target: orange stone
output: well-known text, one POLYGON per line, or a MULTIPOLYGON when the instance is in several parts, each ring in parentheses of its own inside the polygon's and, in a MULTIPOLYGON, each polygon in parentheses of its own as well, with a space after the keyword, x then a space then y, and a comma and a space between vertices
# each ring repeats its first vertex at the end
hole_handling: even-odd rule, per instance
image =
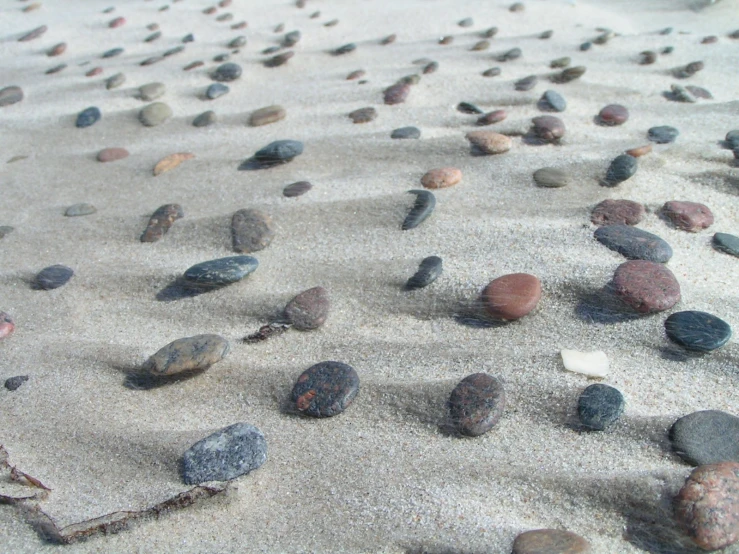
POLYGON ((446 188, 458 184, 462 178, 462 172, 458 168, 450 167, 434 169, 429 171, 421 178, 421 182, 424 187, 428 189, 435 189, 446 188))
POLYGON ((541 297, 541 282, 537 277, 524 273, 515 273, 502 276, 490 282, 483 291, 481 300, 487 313, 494 318, 506 320, 514 320, 520 318, 529 313, 536 307, 541 297))

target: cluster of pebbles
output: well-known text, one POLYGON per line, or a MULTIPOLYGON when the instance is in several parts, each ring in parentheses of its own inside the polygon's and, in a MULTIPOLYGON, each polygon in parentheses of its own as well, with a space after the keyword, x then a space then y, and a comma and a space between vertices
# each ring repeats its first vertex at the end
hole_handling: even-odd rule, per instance
MULTIPOLYGON (((687 415, 674 422, 668 435, 676 455, 696 467, 675 499, 675 515, 697 547, 713 551, 739 540, 739 417, 711 409, 687 415)), ((636 227, 646 215, 645 206, 628 199, 605 199, 592 209, 591 221, 596 227, 594 239, 625 258, 608 285, 622 302, 624 311, 645 315, 666 312, 682 300, 679 281, 667 265, 674 254, 671 246, 659 236, 636 227)), ((187 484, 231 480, 258 468, 267 460, 267 442, 260 429, 246 423, 235 423, 195 443, 181 458, 183 481, 187 484)), ((235 284, 257 270, 259 263, 251 254, 269 247, 275 233, 270 215, 254 209, 240 209, 231 215, 232 248, 237 255, 198 263, 182 273, 183 286, 199 293, 235 284)), ((291 398, 296 414, 325 419, 347 410, 360 390, 360 374, 352 367, 339 361, 323 361, 306 368, 295 380, 291 398)), ((447 407, 448 419, 460 436, 478 437, 492 430, 505 412, 506 398, 503 382, 491 374, 477 373, 465 377, 450 392, 447 407)), ((150 356, 137 375, 157 382, 197 375, 222 360, 232 350, 229 340, 215 333, 177 339, 150 356)), ((534 316, 542 297, 542 284, 537 275, 514 273, 496 276, 483 289, 477 302, 482 319, 503 323, 534 316)), ((693 309, 672 313, 662 321, 667 338, 687 351, 707 353, 723 347, 733 334, 730 325, 715 315, 693 309)), ((282 316, 243 340, 255 343, 292 328, 302 331, 319 330, 330 314, 330 292, 319 286, 302 291, 285 306, 282 316)), ((577 413, 584 430, 601 431, 615 426, 627 405, 620 390, 598 382, 587 387, 578 398, 577 413)), ((424 223, 437 207, 434 192, 463 183, 462 170, 449 166, 429 169, 422 177, 398 231, 409 231, 424 223)), ((640 158, 651 153, 653 146, 673 143, 679 138, 679 129, 663 124, 644 130, 645 143, 615 156, 597 184, 612 190, 632 178, 638 171, 640 158)), ((536 106, 545 114, 533 118, 524 143, 557 145, 566 135, 565 121, 558 115, 567 111, 567 102, 562 93, 551 88, 542 94, 536 106)), ((588 541, 571 532, 551 528, 522 532, 513 543, 514 554, 591 552, 588 541)), ((666 199, 659 213, 667 226, 691 233, 700 233, 715 223, 710 207, 692 201, 666 199)), ((228 42, 227 51, 212 60, 220 64, 208 73, 211 81, 201 96, 211 102, 230 93, 229 83, 237 83, 242 76, 242 66, 229 60, 248 44, 246 36, 238 35, 228 42)), ((245 160, 238 169, 265 169, 291 162, 303 154, 303 142, 284 138, 269 143, 245 160)), ((159 100, 167 93, 164 83, 152 82, 138 87, 136 97, 147 104, 138 111, 138 121, 146 128, 164 124, 175 115, 171 106, 159 100)), ((514 82, 514 91, 530 91, 545 79, 558 86, 581 79, 588 68, 572 65, 569 57, 552 60, 547 76, 530 75, 514 82)), ((471 155, 504 156, 515 146, 508 133, 479 128, 465 133, 471 155)), ((429 59, 415 60, 422 70, 386 87, 378 95, 387 106, 406 103, 422 76, 439 71, 439 63, 429 59)), ((164 204, 154 211, 140 237, 140 242, 159 242, 186 213, 179 204, 164 204)), ((409 277, 404 289, 411 291, 426 288, 442 276, 443 262, 439 255, 423 258, 416 273, 409 277)), ((264 66, 276 68, 289 62, 302 35, 300 31, 289 31, 279 45, 262 51, 264 66)), ((64 287, 74 276, 74 269, 60 264, 40 269, 32 285, 40 291, 64 287)), ((544 166, 531 175, 536 186, 558 190, 573 181, 565 168, 544 166)), ((456 110, 475 116, 475 127, 488 127, 504 121, 509 114, 503 108, 487 112, 464 100, 456 110)), ((599 127, 618 127, 630 120, 628 107, 609 103, 594 116, 599 127)), ((284 106, 272 105, 252 111, 246 124, 255 127, 276 123, 288 117, 284 106)), ((594 376, 601 362, 580 352, 562 351, 565 367, 594 376)), ((713 97, 702 87, 673 84, 664 97, 671 101, 690 102, 713 97)), ((0 91, 0 108, 21 109, 27 102, 22 86, 7 84, 0 91)), ((717 231, 712 244, 716 250, 739 258, 739 237, 717 231)), ((76 114, 75 126, 81 130, 104 122, 104 112, 92 105, 76 114)), ((185 51, 196 35, 187 34, 181 45, 138 61, 141 66, 153 65, 185 51)), ((163 158, 153 169, 153 176, 172 170, 196 155, 181 151, 163 158)), ((353 124, 369 123, 379 118, 377 108, 369 105, 346 114, 353 124)), ((125 147, 107 147, 98 152, 97 161, 108 164, 130 156, 125 147)), ((686 80, 705 68, 700 60, 672 70, 672 77, 686 80)), ((234 14, 219 11, 230 6, 231 0, 223 0, 202 13, 228 23, 234 14)), ((283 196, 291 198, 308 193, 313 187, 307 180, 285 186, 283 196)), ((98 211, 91 203, 70 205, 63 215, 80 218, 98 211)), ((421 139, 421 130, 412 126, 391 130, 390 139, 421 139)), ((12 316, 0 311, 0 339, 7 339, 16 328, 12 316)), ((194 117, 193 127, 205 127, 218 123, 216 112, 210 109, 194 117)), ((604 29, 600 35, 578 47, 581 52, 606 43, 617 35, 604 29)), ((739 160, 739 129, 727 132, 723 143, 739 160)), ((484 31, 472 51, 487 50, 498 31, 496 27, 484 31)), ((640 52, 638 64, 650 65, 673 50, 640 52)), ((127 82, 122 72, 104 78, 100 84, 111 91, 127 82)), ((523 54, 520 48, 513 48, 493 56, 501 64, 513 62, 523 54)), ((18 35, 19 42, 33 41, 45 35, 46 25, 18 35)), ((13 392, 29 380, 29 375, 7 378, 4 388, 13 392)), ((52 59, 65 55, 68 45, 64 42, 49 47, 45 54, 52 59)), ((358 45, 349 42, 330 51, 333 56, 351 55, 358 45)), ((125 49, 118 47, 100 52, 103 60, 119 57, 125 49)), ((365 69, 351 72, 345 79, 365 84, 365 69)), ((145 43, 155 43, 163 34, 153 23, 145 43)), ((126 17, 115 17, 108 22, 110 29, 126 25, 126 17)), ((482 76, 495 77, 503 72, 498 65, 485 71, 482 76)), ((205 65, 201 59, 183 65, 186 72, 205 65)), ((63 62, 46 70, 50 76, 68 68, 63 62)), ((105 72, 101 66, 86 71, 85 77, 96 77, 105 72)), ((511 13, 525 12, 523 2, 510 5, 511 13)), ((472 17, 457 22, 462 29, 474 26, 472 17)), ((440 45, 451 45, 455 38, 449 34, 438 41, 440 45)), ((397 38, 393 34, 377 42, 391 46, 397 38)), ((246 21, 230 24, 235 31, 246 28, 246 21)), ((541 41, 552 37, 552 30, 539 34, 541 41)), ((0 238, 14 229, 3 225, 0 238)), ((716 37, 705 37, 702 44, 715 42, 716 37)), ((323 24, 329 28, 339 22, 332 20, 323 24)))

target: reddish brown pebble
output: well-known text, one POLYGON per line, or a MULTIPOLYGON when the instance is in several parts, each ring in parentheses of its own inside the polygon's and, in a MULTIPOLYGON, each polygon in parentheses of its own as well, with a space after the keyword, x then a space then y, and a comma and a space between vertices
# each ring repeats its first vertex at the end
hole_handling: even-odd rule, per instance
POLYGON ((232 4, 232 0, 221 0, 218 5, 222 8, 225 8, 231 5, 232 4))
POLYGON ((715 43, 719 40, 717 36, 706 36, 701 40, 701 44, 710 44, 715 43))
POLYGON ((62 42, 54 46, 50 49, 48 50, 47 55, 47 56, 52 57, 57 56, 62 54, 66 51, 67 47, 67 43, 62 42))
POLYGON ((596 205, 591 213, 591 222, 596 225, 601 226, 618 224, 629 225, 636 225, 645 217, 646 213, 645 207, 641 204, 630 200, 621 199, 619 200, 607 199, 596 205))
POLYGON ((588 554, 592 552, 590 543, 582 537, 569 531, 554 529, 538 529, 521 533, 516 538, 513 545, 513 554, 588 554))
POLYGON ((515 320, 528 314, 536 307, 541 297, 541 282, 537 277, 524 273, 516 273, 502 276, 490 282, 483 291, 481 299, 485 311, 491 316, 497 319, 508 320, 515 320))
POLYGON ((643 156, 652 152, 652 145, 648 144, 643 146, 627 150, 625 153, 633 157, 639 157, 643 156))
POLYGON ((393 105, 403 103, 406 99, 411 89, 410 85, 403 83, 398 83, 385 90, 384 97, 384 104, 393 105))
POLYGON ((599 123, 606 126, 617 126, 626 122, 630 116, 627 108, 618 104, 612 104, 607 106, 606 106, 599 112, 598 117, 599 123))
POLYGON ((483 115, 479 117, 477 121, 477 125, 483 126, 493 124, 502 121, 507 118, 507 113, 503 110, 496 110, 483 115))
POLYGON ((7 337, 13 333, 15 328, 14 322, 11 316, 4 312, 0 312, 0 339, 7 337))
POLYGON ((184 212, 182 208, 179 204, 167 204, 158 208, 151 217, 141 238, 141 242, 155 242, 162 238, 167 233, 169 229, 176 220, 184 217, 184 212))
POLYGON ((620 265, 614 274, 613 285, 615 293, 627 304, 639 313, 652 313, 667 310, 676 304, 680 299, 680 286, 674 275, 664 264, 645 260, 630 260, 620 265))
POLYGON ((428 189, 435 189, 446 188, 458 184, 462 178, 462 172, 458 168, 450 167, 445 167, 431 170, 424 174, 421 180, 422 185, 428 189))
POLYGON ((302 195, 311 190, 313 186, 310 182, 306 181, 299 181, 286 186, 283 190, 283 195, 286 197, 297 197, 302 195))
POLYGON ((285 315, 292 324, 295 329, 303 331, 316 329, 322 326, 325 322, 330 310, 330 299, 326 289, 319 286, 307 290, 299 294, 288 303, 285 309, 285 315))
POLYGON ((41 3, 37 2, 35 2, 23 8, 23 12, 30 12, 35 10, 41 7, 41 3))
POLYGON ((690 232, 698 232, 711 226, 714 222, 714 218, 710 209, 703 204, 699 203, 683 201, 668 201, 662 208, 662 214, 678 228, 690 232))
POLYGON ((492 429, 499 420, 505 408, 505 393, 503 385, 498 379, 485 373, 476 373, 466 377, 455 387, 450 396, 448 403, 451 421, 455 428, 463 435, 474 437, 482 435, 492 429))
POLYGON ((451 36, 444 36, 439 39, 439 44, 444 45, 448 45, 452 43, 455 37, 451 36))
POLYGON ((204 65, 204 61, 194 61, 184 67, 183 70, 188 71, 204 65))
POLYGON ((348 75, 346 79, 349 80, 355 80, 361 78, 367 73, 363 70, 355 70, 348 75))
POLYGON ((119 160, 125 158, 129 156, 129 152, 125 148, 115 147, 107 148, 100 151, 97 155, 97 160, 101 162, 110 162, 119 160))
POLYGON ((202 14, 210 15, 214 14, 217 10, 217 9, 214 5, 203 10, 202 14))
POLYGON ((115 28, 123 26, 126 22, 126 19, 123 17, 117 17, 110 21, 108 25, 111 28, 115 28))
POLYGON ((247 27, 247 25, 248 25, 246 21, 244 21, 231 25, 231 29, 236 30, 242 29, 247 27))
POLYGON ((561 138, 565 133, 565 127, 563 121, 559 118, 552 116, 544 115, 546 116, 539 116, 532 119, 533 127, 533 133, 540 139, 547 141, 555 141, 561 138))
POLYGON ((365 123, 373 121, 377 116, 377 111, 372 107, 366 107, 354 111, 348 114, 355 124, 365 123))
POLYGON ((381 44, 383 45, 387 45, 392 43, 396 41, 397 35, 393 34, 392 34, 382 39, 381 44))
POLYGON ((510 138, 504 135, 490 131, 484 131, 472 131, 466 134, 467 139, 481 154, 498 154, 506 152, 511 149, 512 143, 510 138))
POLYGON ((85 75, 88 77, 96 76, 102 73, 103 72, 103 68, 98 66, 88 71, 85 75))
POLYGON ((702 465, 694 469, 675 498, 674 502, 676 519, 686 530, 691 540, 703 550, 712 551, 725 548, 739 540, 739 464, 735 462, 723 462, 715 464, 702 465))
POLYGON ((49 29, 46 25, 43 25, 25 34, 18 39, 18 41, 23 42, 32 40, 41 36, 49 29))

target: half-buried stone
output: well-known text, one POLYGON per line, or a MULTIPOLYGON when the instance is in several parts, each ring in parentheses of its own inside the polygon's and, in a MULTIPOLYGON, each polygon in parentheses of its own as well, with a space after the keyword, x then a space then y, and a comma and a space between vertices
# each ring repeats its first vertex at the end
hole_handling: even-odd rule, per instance
POLYGON ((184 482, 189 485, 196 485, 210 481, 227 481, 248 473, 262 466, 267 458, 267 444, 264 435, 257 427, 244 423, 237 423, 218 431, 196 443, 185 452, 182 458, 182 477, 184 482))
POLYGON ((451 422, 458 432, 467 436, 479 436, 489 431, 499 421, 505 406, 505 394, 503 384, 494 377, 485 373, 477 373, 465 377, 452 391, 448 404, 451 422))
POLYGON ((508 320, 518 319, 530 313, 537 305, 541 297, 541 282, 537 277, 524 273, 516 273, 502 276, 490 282, 482 292, 481 299, 482 305, 487 314, 495 319, 508 320))
POLYGON ((166 204, 159 207, 151 216, 144 232, 140 238, 141 242, 155 242, 161 239, 169 230, 169 229, 176 220, 184 217, 184 212, 182 208, 179 204, 166 204))
POLYGON ((603 384, 594 384, 587 387, 581 394, 578 400, 578 416, 583 426, 588 429, 595 430, 604 430, 615 423, 619 418, 623 412, 625 403, 622 393, 613 387, 603 384))
POLYGON ((728 461, 739 462, 739 417, 722 411, 714 410, 705 410, 691 413, 675 421, 669 430, 669 438, 673 450, 677 455, 688 463, 694 466, 728 461))
POLYGON ((421 179, 421 184, 428 189, 437 189, 450 187, 459 183, 462 179, 462 172, 458 168, 452 167, 446 167, 444 168, 439 168, 428 171, 421 179))
POLYGON ((714 223, 714 217, 710 209, 703 204, 694 202, 680 201, 669 201, 662 206, 661 214, 670 221, 673 225, 679 229, 691 232, 698 232, 710 226, 714 223))
POLYGON ((641 204, 630 200, 621 199, 619 200, 607 199, 596 205, 591 213, 591 222, 598 226, 619 224, 628 225, 636 225, 645 217, 646 213, 645 207, 641 204))
POLYGON ((564 112, 567 106, 566 100, 557 92, 553 90, 547 90, 540 99, 539 104, 540 109, 547 110, 547 111, 564 112))
POLYGON ((627 154, 623 154, 616 157, 611 163, 606 173, 605 178, 601 181, 601 185, 609 187, 614 187, 632 177, 636 172, 638 168, 637 159, 627 154))
POLYGON ((138 96, 141 100, 148 101, 152 101, 164 95, 166 91, 166 88, 164 84, 159 82, 149 83, 138 88, 138 96))
POLYGON ((23 91, 20 87, 16 86, 8 86, 0 90, 0 107, 11 105, 20 102, 24 97, 23 91))
POLYGON ((65 212, 65 216, 70 217, 84 216, 96 213, 98 211, 94 205, 87 203, 79 203, 71 206, 67 208, 65 212))
POLYGON ((434 194, 426 190, 412 190, 408 192, 417 195, 414 204, 405 219, 402 225, 402 230, 409 230, 418 226, 433 213, 436 204, 436 200, 434 194))
POLYGON ((295 197, 301 196, 306 193, 314 187, 310 182, 306 181, 297 181, 299 182, 292 183, 286 186, 283 190, 283 195, 290 198, 295 197))
POLYGON ((274 231, 272 227, 272 221, 269 216, 255 209, 243 209, 234 213, 231 225, 232 239, 232 243, 234 251, 242 253, 249 253, 259 251, 267 247, 271 242, 274 236, 274 231))
POLYGON ((268 165, 273 165, 290 162, 303 152, 303 143, 295 140, 279 140, 271 143, 261 149, 254 154, 254 159, 263 164, 268 165))
POLYGON ((625 303, 640 313, 653 313, 667 310, 676 304, 680 299, 680 286, 673 273, 664 264, 645 260, 632 260, 622 264, 616 269, 613 279, 613 286, 615 294, 625 303))
POLYGON ((172 117, 173 113, 171 108, 167 104, 160 102, 156 102, 144 107, 139 113, 139 121, 145 126, 150 127, 157 126, 163 123, 167 120, 172 117))
POLYGON ((312 330, 319 328, 324 324, 328 316, 330 309, 330 300, 328 292, 325 288, 318 286, 302 292, 292 299, 286 306, 284 312, 286 319, 292 324, 293 328, 303 331, 312 330))
POLYGON ((206 370, 216 363, 222 360, 230 351, 230 344, 223 336, 212 334, 204 334, 178 339, 168 344, 159 350, 148 359, 141 368, 144 373, 154 377, 161 377, 206 370))
POLYGON ((391 139, 419 139, 421 135, 421 131, 417 127, 409 126, 408 127, 404 127, 393 130, 391 134, 391 139))
POLYGON ((514 541, 512 554, 589 554, 592 552, 590 543, 582 537, 570 531, 555 529, 539 529, 524 532, 518 535, 514 541))
POLYGON ((351 403, 359 391, 360 382, 356 371, 350 366, 341 362, 325 361, 312 366, 302 373, 295 384, 291 395, 298 411, 314 417, 329 417, 337 415, 345 410, 351 403))
POLYGON ((715 233, 712 240, 712 244, 714 249, 727 253, 734 256, 739 257, 739 237, 726 233, 715 233))
POLYGON ((352 119, 353 123, 358 124, 370 122, 377 118, 377 110, 373 107, 365 107, 352 111, 347 115, 352 119))
POLYGON ((725 345, 732 336, 732 330, 729 324, 723 320, 711 314, 700 311, 682 311, 670 315, 666 320, 664 325, 668 338, 689 350, 708 352, 715 350, 725 345))
POLYGON ((214 81, 223 82, 230 82, 238 79, 242 73, 242 68, 238 64, 232 63, 225 63, 216 68, 216 70, 212 73, 211 77, 214 81))
POLYGON ((211 125, 217 121, 217 116, 215 112, 211 110, 209 110, 200 114, 193 120, 192 125, 196 127, 205 127, 211 125))
POLYGON ((560 188, 568 185, 570 181, 569 174, 563 170, 550 167, 542 168, 533 173, 534 180, 538 186, 546 188, 560 188))
POLYGON ((191 285, 201 288, 214 288, 226 286, 238 282, 257 269, 258 263, 257 259, 250 256, 232 256, 208 261, 197 264, 191 267, 185 271, 184 276, 185 281, 191 285))
POLYGON ((531 131, 533 135, 541 141, 548 142, 556 142, 564 136, 565 132, 564 122, 560 118, 553 116, 545 115, 532 118, 532 127, 531 131))
POLYGON ((596 239, 610 249, 615 251, 632 260, 647 260, 662 263, 666 263, 671 259, 673 252, 669 244, 658 236, 643 230, 627 225, 616 224, 600 227, 593 233, 596 239))
POLYGON ((58 288, 66 284, 71 279, 74 274, 74 270, 64 265, 58 264, 52 266, 46 267, 37 274, 35 281, 37 287, 44 290, 50 290, 58 288))
POLYGON ((85 128, 91 126, 101 119, 101 113, 99 108, 93 106, 86 109, 79 113, 77 117, 75 125, 79 128, 85 128))
POLYGON ((225 95, 231 90, 227 85, 223 85, 222 83, 213 83, 206 89, 205 96, 208 99, 213 100, 225 95))
POLYGON ((647 139, 658 144, 665 144, 674 142, 679 134, 678 129, 670 126, 657 126, 649 129, 647 135, 647 139))
POLYGON ((510 138, 504 135, 490 131, 481 130, 479 131, 472 131, 467 133, 466 137, 472 146, 475 153, 487 155, 490 154, 499 154, 509 151, 513 143, 510 138))
POLYGON ((423 259, 417 271, 406 283, 406 289, 411 290, 426 287, 435 281, 441 274, 443 270, 443 262, 441 258, 437 256, 430 256, 423 259))
POLYGON ((271 105, 254 111, 250 116, 249 125, 252 126, 261 126, 273 123, 281 120, 286 117, 286 111, 281 105, 271 105))

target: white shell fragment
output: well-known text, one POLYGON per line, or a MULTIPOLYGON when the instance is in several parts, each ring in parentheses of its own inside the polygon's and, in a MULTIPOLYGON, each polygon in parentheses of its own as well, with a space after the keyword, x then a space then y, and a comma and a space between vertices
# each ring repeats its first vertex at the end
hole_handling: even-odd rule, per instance
POLYGON ((561 349, 561 354, 564 366, 566 370, 594 377, 605 377, 609 372, 609 362, 607 356, 604 351, 582 352, 573 350, 561 349))

